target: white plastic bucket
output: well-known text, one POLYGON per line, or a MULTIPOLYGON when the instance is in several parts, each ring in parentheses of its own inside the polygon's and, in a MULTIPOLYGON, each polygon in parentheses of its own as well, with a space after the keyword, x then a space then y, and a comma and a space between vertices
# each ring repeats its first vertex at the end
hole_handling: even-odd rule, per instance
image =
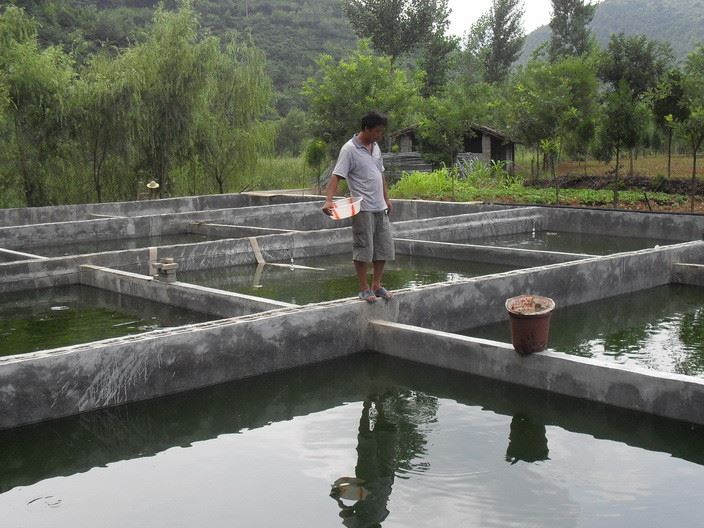
POLYGON ((331 210, 331 217, 335 220, 339 220, 351 217, 359 213, 362 199, 361 197, 346 197, 346 198, 335 200, 333 203, 334 206, 331 210))

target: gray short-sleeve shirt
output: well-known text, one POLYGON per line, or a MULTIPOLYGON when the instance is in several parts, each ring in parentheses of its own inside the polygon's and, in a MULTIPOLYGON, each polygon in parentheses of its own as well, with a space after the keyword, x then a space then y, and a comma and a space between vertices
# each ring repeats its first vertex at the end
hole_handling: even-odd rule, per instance
POLYGON ((371 153, 354 135, 341 149, 332 174, 347 180, 351 196, 362 197, 360 211, 382 211, 387 208, 383 192, 383 175, 384 169, 380 147, 375 142, 371 153))

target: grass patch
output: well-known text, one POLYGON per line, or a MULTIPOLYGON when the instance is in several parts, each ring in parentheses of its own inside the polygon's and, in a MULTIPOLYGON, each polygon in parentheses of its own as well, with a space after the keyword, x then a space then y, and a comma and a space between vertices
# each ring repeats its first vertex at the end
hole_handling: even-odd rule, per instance
POLYGON ((315 181, 315 175, 311 168, 307 166, 302 157, 277 157, 273 158, 260 158, 252 172, 250 181, 254 188, 258 190, 287 189, 297 189, 310 187, 315 181))
MULTIPOLYGON (((400 180, 390 190, 391 198, 497 202, 534 204, 555 205, 555 190, 551 188, 540 188, 524 186, 519 177, 502 177, 494 171, 493 175, 471 173, 465 178, 459 178, 457 170, 444 168, 430 173, 413 172, 404 174, 400 180)), ((609 190, 575 189, 561 189, 559 204, 566 205, 599 206, 610 206, 613 201, 613 192, 609 190)), ((663 193, 647 193, 648 198, 652 204, 669 207, 679 207, 686 203, 688 199, 685 195, 675 195, 663 193)), ((635 207, 645 204, 645 194, 641 191, 628 191, 624 190, 619 192, 619 201, 622 206, 635 207)))

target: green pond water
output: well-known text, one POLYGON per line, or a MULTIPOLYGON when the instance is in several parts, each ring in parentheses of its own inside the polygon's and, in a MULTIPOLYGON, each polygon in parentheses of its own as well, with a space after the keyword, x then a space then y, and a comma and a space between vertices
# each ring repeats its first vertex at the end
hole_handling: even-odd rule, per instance
POLYGON ((166 327, 178 326, 205 321, 214 318, 203 314, 86 286, 66 286, 53 288, 5 293, 0 298, 0 356, 4 356, 72 345, 110 338, 140 333, 166 327))
POLYGON ((195 243, 214 240, 218 238, 195 234, 185 233, 184 234, 129 238, 102 240, 95 240, 76 242, 67 242, 62 244, 23 248, 19 251, 48 257, 55 257, 111 251, 171 245, 195 243))
MULTIPOLYGON (((700 376, 704 376, 704 288, 680 285, 669 285, 598 301, 557 309, 553 312, 550 325, 549 348, 559 352, 611 361, 621 364, 639 366, 672 373, 700 376)), ((464 330, 461 334, 511 343, 508 316, 505 322, 464 330)))
MULTIPOLYGON (((258 271, 256 266, 238 266, 177 273, 179 281, 298 304, 314 303, 355 296, 359 289, 350 254, 342 254, 294 260, 294 264, 320 268, 324 270, 291 269, 287 267, 265 266, 258 271)), ((455 260, 397 255, 396 260, 387 263, 382 283, 389 290, 415 287, 429 284, 509 271, 514 267, 455 260)), ((368 278, 371 282, 371 271, 368 278)))
POLYGON ((700 496, 704 485, 704 429, 638 414, 364 353, 346 359, 0 433, 0 512, 3 526, 67 528, 98 526, 105 528, 206 526, 210 528, 287 526, 313 528, 348 527, 627 527, 700 527, 704 509, 700 496), (357 488, 335 493, 330 484, 343 476, 362 479, 357 488))
POLYGON ((535 233, 527 232, 508 235, 480 237, 465 240, 464 243, 536 250, 600 255, 639 250, 656 246, 670 245, 677 243, 676 241, 652 238, 640 238, 609 235, 556 231, 536 231, 535 233))

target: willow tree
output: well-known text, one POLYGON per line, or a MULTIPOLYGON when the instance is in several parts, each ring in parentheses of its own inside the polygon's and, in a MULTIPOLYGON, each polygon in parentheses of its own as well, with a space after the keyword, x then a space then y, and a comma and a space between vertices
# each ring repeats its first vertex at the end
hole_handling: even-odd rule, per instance
MULTIPOLYGON (((7 110, 9 106, 9 95, 6 87, 0 80, 0 167, 6 167, 9 165, 8 160, 9 154, 6 141, 6 135, 5 131, 9 129, 9 123, 7 110)), ((14 178, 10 177, 12 173, 6 174, 0 168, 0 207, 12 207, 20 203, 17 199, 17 194, 15 190, 14 178)))
POLYGON ((203 40, 198 37, 198 18, 188 2, 184 2, 176 12, 168 12, 161 8, 157 9, 153 26, 145 42, 127 51, 124 57, 125 67, 134 72, 135 89, 138 95, 138 101, 131 119, 140 170, 160 184, 160 196, 168 195, 171 187, 170 171, 185 155, 191 143, 194 130, 194 118, 207 83, 207 69, 212 59, 213 44, 209 39, 203 40))
POLYGON ((47 187, 52 184, 48 165, 64 134, 63 121, 65 102, 75 75, 70 57, 54 46, 41 50, 37 38, 36 26, 21 8, 10 6, 0 16, 0 85, 4 86, 6 105, 5 113, 6 129, 6 139, 12 146, 26 206, 46 205, 51 198, 47 187))
POLYGON ((137 110, 138 94, 135 88, 137 84, 131 76, 132 72, 126 68, 123 60, 102 54, 94 55, 83 70, 74 90, 69 112, 72 134, 77 140, 78 147, 84 162, 88 168, 96 202, 102 202, 106 195, 106 190, 113 191, 110 196, 130 198, 134 192, 133 182, 106 182, 106 166, 111 158, 115 158, 118 163, 123 166, 129 165, 128 156, 131 144, 129 118, 137 110), (125 192, 119 192, 115 187, 125 188, 125 192), (109 183, 113 184, 111 189, 106 189, 109 183))
POLYGON ((194 147, 206 173, 214 180, 220 193, 233 190, 240 191, 253 182, 243 182, 243 177, 256 163, 258 155, 272 151, 276 132, 273 122, 265 122, 262 117, 270 108, 273 98, 272 83, 266 72, 266 63, 263 53, 254 47, 251 39, 237 39, 233 38, 221 52, 218 48, 211 50, 212 60, 208 67, 208 81, 203 93, 204 101, 196 118, 197 132, 194 139, 194 147))

